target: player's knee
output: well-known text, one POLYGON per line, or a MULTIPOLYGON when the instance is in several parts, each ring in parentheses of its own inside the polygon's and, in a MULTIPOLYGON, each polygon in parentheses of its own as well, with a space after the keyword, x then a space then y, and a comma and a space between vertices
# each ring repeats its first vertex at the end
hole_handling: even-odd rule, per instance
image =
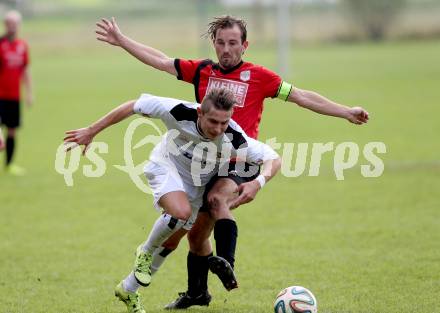
POLYGON ((7 137, 11 138, 15 137, 16 132, 15 128, 8 128, 7 131, 7 137))
POLYGON ((222 211, 226 209, 230 209, 227 206, 227 202, 226 198, 223 194, 217 193, 210 193, 207 198, 208 200, 208 204, 210 211, 222 211))
POLYGON ((208 197, 208 202, 209 212, 212 218, 216 220, 229 217, 231 215, 229 205, 228 207, 227 199, 222 195, 218 193, 215 193, 209 196, 208 197))
POLYGON ((192 210, 190 206, 186 207, 186 206, 182 207, 174 214, 173 213, 173 217, 174 217, 178 219, 186 221, 187 220, 191 217, 192 213, 192 210))
POLYGON ((217 220, 222 219, 231 219, 232 215, 230 210, 228 206, 226 205, 222 206, 220 206, 216 207, 211 210, 210 209, 210 214, 213 219, 217 221, 217 220))

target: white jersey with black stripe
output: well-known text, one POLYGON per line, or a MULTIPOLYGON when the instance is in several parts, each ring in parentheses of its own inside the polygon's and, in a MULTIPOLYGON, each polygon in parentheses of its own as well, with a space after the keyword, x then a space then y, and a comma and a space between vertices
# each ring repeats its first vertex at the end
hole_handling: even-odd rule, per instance
POLYGON ((218 173, 220 168, 232 158, 238 158, 249 163, 261 165, 266 160, 279 158, 277 153, 269 146, 247 136, 237 123, 231 120, 225 133, 214 140, 206 139, 198 127, 198 118, 197 109, 200 105, 196 103, 192 103, 171 98, 159 97, 143 93, 134 106, 134 112, 148 117, 162 119, 168 130, 161 142, 153 150, 149 160, 156 162, 168 161, 172 163, 183 180, 196 186, 205 186, 212 177, 218 173))

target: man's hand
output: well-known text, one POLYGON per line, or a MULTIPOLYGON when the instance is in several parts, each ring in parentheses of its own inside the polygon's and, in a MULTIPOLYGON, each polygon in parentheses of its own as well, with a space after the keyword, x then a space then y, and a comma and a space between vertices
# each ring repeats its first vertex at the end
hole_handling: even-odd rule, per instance
POLYGON ((116 22, 114 17, 112 17, 111 21, 108 20, 104 18, 101 21, 96 23, 97 27, 98 27, 96 31, 95 31, 98 36, 97 35, 97 40, 103 41, 116 46, 120 46, 121 38, 123 35, 118 26, 116 22))
POLYGON ((230 207, 233 209, 243 204, 250 202, 255 199, 257 193, 261 188, 259 182, 255 180, 252 180, 252 181, 245 183, 242 184, 237 187, 237 191, 239 195, 231 204, 230 207))
POLYGON ((369 113, 366 111, 361 107, 351 107, 353 108, 349 108, 347 117, 345 118, 352 123, 360 125, 368 122, 369 118, 369 113))
MULTIPOLYGON (((75 143, 78 145, 83 145, 85 146, 83 150, 83 155, 85 154, 95 135, 95 134, 90 127, 85 127, 87 128, 81 128, 79 129, 66 131, 66 136, 64 140, 65 145, 68 145, 70 143, 75 143)), ((69 145, 69 147, 65 150, 69 151, 75 147, 76 146, 69 145)))

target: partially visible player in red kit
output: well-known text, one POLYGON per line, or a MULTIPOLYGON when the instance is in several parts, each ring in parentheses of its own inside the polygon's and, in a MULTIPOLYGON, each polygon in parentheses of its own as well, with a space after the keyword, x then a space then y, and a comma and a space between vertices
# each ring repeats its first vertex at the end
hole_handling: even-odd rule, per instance
POLYGON ((17 37, 21 19, 20 13, 16 11, 10 11, 6 13, 4 20, 6 32, 4 36, 0 38, 0 125, 4 125, 7 127, 6 140, 6 168, 8 172, 14 175, 24 175, 25 170, 12 163, 15 149, 16 139, 16 131, 20 124, 20 87, 22 82, 26 90, 26 102, 29 107, 32 103, 31 78, 28 69, 29 59, 28 46, 25 41, 17 37))
MULTIPOLYGON (((355 124, 362 124, 368 122, 368 113, 360 107, 348 107, 334 102, 312 91, 304 90, 284 81, 275 73, 261 66, 243 61, 242 57, 248 47, 246 24, 242 20, 227 16, 216 18, 210 23, 207 33, 212 40, 218 60, 188 60, 169 57, 160 51, 132 40, 121 32, 114 18, 110 21, 105 19, 97 23, 97 39, 122 48, 147 65, 175 76, 179 79, 194 85, 196 101, 200 103, 209 89, 220 87, 228 88, 234 92, 237 103, 232 117, 250 137, 257 138, 265 98, 279 98, 284 101, 289 101, 320 114, 343 118, 355 124)), ((208 293, 207 278, 209 269, 218 275, 225 287, 230 290, 238 286, 233 270, 237 235, 237 226, 231 213, 231 209, 242 203, 250 202, 255 196, 255 191, 243 187, 242 183, 252 180, 259 171, 248 164, 237 164, 229 168, 227 176, 217 177, 208 185, 204 205, 200 210, 196 220, 188 234, 190 249, 188 256, 188 290, 167 306, 166 309, 184 309, 193 305, 209 305, 212 296, 208 293), (212 256, 212 249, 209 238, 213 229, 217 256, 212 256)), ((157 270, 167 255, 176 248, 185 231, 181 230, 166 242, 154 255, 151 268, 152 272, 157 270)), ((135 292, 139 286, 126 286, 128 291, 135 292)), ((259 189, 265 184, 263 180, 258 187, 259 189)))
POLYGON ((0 151, 4 149, 5 146, 3 134, 1 128, 0 130, 0 151))

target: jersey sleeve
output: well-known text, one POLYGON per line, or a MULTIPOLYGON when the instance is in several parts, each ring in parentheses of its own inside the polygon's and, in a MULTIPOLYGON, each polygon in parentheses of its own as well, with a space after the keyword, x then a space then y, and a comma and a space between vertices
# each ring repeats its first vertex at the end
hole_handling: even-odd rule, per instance
POLYGON ((249 137, 246 139, 248 144, 246 156, 246 162, 253 164, 260 165, 266 161, 276 159, 280 156, 268 145, 249 137))
POLYGON ((202 61, 200 60, 189 60, 175 58, 174 63, 177 73, 177 78, 178 80, 182 80, 189 83, 192 83, 196 72, 197 68, 202 61))
POLYGON ((161 119, 166 122, 172 119, 170 112, 177 104, 181 102, 180 100, 155 96, 148 94, 142 94, 136 102, 135 102, 133 110, 135 113, 153 118, 161 119))
POLYGON ((269 97, 273 98, 277 97, 278 93, 278 91, 282 82, 282 80, 280 76, 274 72, 267 69, 263 67, 261 67, 262 83, 262 88, 264 95, 265 98, 269 98, 269 97))

